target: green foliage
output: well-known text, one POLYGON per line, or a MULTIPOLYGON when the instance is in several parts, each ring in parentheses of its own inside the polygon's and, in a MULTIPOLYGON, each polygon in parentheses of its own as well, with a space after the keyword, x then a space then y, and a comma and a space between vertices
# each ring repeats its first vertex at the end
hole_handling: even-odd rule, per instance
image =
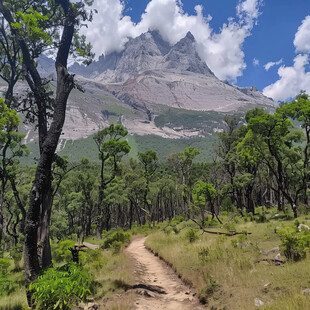
POLYGON ((9 267, 10 267, 10 261, 8 259, 0 258, 0 275, 4 275, 3 276, 7 275, 9 267))
POLYGON ((193 198, 195 205, 196 206, 200 209, 204 209, 207 204, 210 203, 212 204, 216 196, 216 190, 212 184, 209 184, 202 181, 198 181, 195 185, 193 189, 193 198))
POLYGON ((255 211, 256 211, 257 214, 254 217, 255 221, 258 223, 264 223, 269 221, 269 220, 267 216, 268 212, 267 212, 265 207, 257 207, 255 211))
POLYGON ((41 14, 35 10, 30 6, 25 13, 20 11, 16 12, 15 16, 17 21, 11 24, 12 27, 19 31, 19 35, 26 37, 28 37, 30 41, 36 42, 41 40, 48 45, 52 45, 52 39, 48 32, 44 31, 40 26, 40 22, 48 21, 48 17, 41 14))
POLYGON ((9 252, 11 257, 12 257, 13 261, 14 261, 15 269, 18 270, 20 269, 20 265, 19 264, 22 258, 23 252, 23 248, 21 244, 17 244, 11 248, 9 252))
POLYGON ((148 180, 154 173, 157 167, 157 163, 158 159, 157 154, 155 151, 151 150, 148 150, 143 153, 139 152, 138 153, 138 157, 142 164, 144 168, 144 177, 148 180))
POLYGON ((74 246, 75 244, 75 242, 70 240, 60 241, 56 246, 55 244, 55 248, 53 252, 53 259, 57 262, 63 262, 63 261, 68 263, 72 261, 72 257, 71 252, 67 249, 74 246))
POLYGON ((206 246, 204 247, 200 247, 198 250, 198 254, 199 260, 203 263, 207 261, 208 261, 210 253, 210 248, 206 246))
POLYGON ((2 258, 0 258, 0 296, 10 295, 12 293, 17 289, 18 285, 12 280, 7 278, 8 274, 9 274, 10 260, 2 258))
POLYGON ((117 240, 113 241, 110 245, 110 248, 113 249, 113 254, 118 254, 120 251, 122 247, 123 243, 122 241, 115 241, 117 240))
POLYGON ((33 296, 38 308, 43 310, 56 309, 71 309, 73 305, 81 301, 86 301, 87 296, 91 294, 93 283, 91 276, 83 269, 74 263, 72 263, 57 269, 49 268, 35 281, 30 284, 30 289, 34 291, 33 296))
MULTIPOLYGON (((108 235, 104 241, 103 246, 101 246, 105 249, 108 248, 113 248, 112 245, 115 242, 120 242, 121 244, 121 245, 129 243, 131 238, 131 232, 117 231, 109 235, 108 235)), ((115 247, 119 246, 117 245, 119 244, 114 244, 115 247)))
POLYGON ((296 228, 287 227, 277 231, 280 237, 282 242, 281 246, 281 250, 285 256, 289 261, 298 261, 306 257, 306 253, 309 248, 310 244, 310 234, 308 230, 296 231, 296 228))
POLYGON ((155 117, 154 121, 157 127, 164 127, 174 128, 179 127, 180 130, 184 128, 185 129, 192 129, 193 127, 197 128, 202 129, 206 132, 213 132, 213 128, 217 128, 221 125, 223 118, 223 114, 211 111, 206 112, 204 111, 192 111, 179 109, 169 108, 168 110, 155 117))
POLYGON ((210 277, 209 281, 209 285, 205 288, 200 291, 200 295, 199 298, 201 303, 206 304, 208 299, 213 295, 220 289, 221 285, 217 283, 215 279, 211 277, 210 277))
POLYGON ((0 273, 0 296, 7 296, 11 294, 16 291, 16 290, 18 286, 13 280, 8 279, 2 275, 0 273))
POLYGON ((150 226, 148 222, 143 225, 139 226, 137 226, 137 223, 134 223, 131 228, 131 231, 133 235, 140 235, 138 234, 146 235, 152 232, 152 228, 150 228, 150 226))
POLYGON ((186 235, 186 239, 191 243, 196 242, 194 241, 198 240, 198 236, 197 231, 192 228, 191 227, 188 231, 187 229, 186 235))

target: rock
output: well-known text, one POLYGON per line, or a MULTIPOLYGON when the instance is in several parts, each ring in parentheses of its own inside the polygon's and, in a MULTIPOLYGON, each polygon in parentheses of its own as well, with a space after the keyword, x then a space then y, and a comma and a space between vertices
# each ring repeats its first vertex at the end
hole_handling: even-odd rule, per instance
POLYGON ((96 303, 91 303, 87 304, 84 308, 84 310, 98 310, 100 309, 100 305, 96 303))
POLYGON ((298 229, 300 231, 305 230, 309 230, 310 228, 308 225, 303 224, 299 224, 298 229))
POLYGON ((281 254, 279 252, 275 257, 276 260, 282 260, 281 254))
POLYGON ((269 289, 269 287, 271 284, 271 282, 267 283, 264 285, 264 287, 263 292, 266 293, 268 293, 269 289))
POLYGON ((264 302, 258 298, 255 298, 254 301, 254 305, 257 307, 259 307, 264 305, 264 302))
POLYGON ((280 251, 280 248, 278 247, 276 247, 269 250, 270 251, 262 252, 263 255, 267 255, 266 256, 280 251))
POLYGON ((302 294, 306 295, 310 295, 310 288, 309 288, 302 290, 302 294))

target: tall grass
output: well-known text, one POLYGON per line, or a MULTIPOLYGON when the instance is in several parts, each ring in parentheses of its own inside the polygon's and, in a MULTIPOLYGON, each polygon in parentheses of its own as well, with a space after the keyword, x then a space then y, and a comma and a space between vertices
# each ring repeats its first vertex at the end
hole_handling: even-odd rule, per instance
MULTIPOLYGON (((279 266, 265 262, 256 262, 261 258, 267 258, 262 253, 280 245, 281 241, 279 235, 275 233, 275 228, 279 226, 293 226, 293 221, 280 222, 273 219, 266 223, 246 222, 240 218, 234 224, 237 231, 246 231, 252 233, 248 235, 239 235, 231 237, 207 234, 201 231, 197 232, 198 240, 191 243, 188 236, 193 227, 193 223, 186 224, 182 223, 177 226, 180 230, 160 231, 150 235, 146 241, 146 245, 174 266, 180 276, 196 288, 201 300, 208 303, 210 309, 255 309, 254 299, 260 299, 265 305, 260 309, 310 309, 310 297, 301 294, 302 289, 310 287, 310 270, 309 266, 310 257, 295 263, 289 263, 279 266), (184 228, 184 225, 191 226, 184 228)), ((272 259, 277 253, 267 256, 272 259)), ((300 221, 306 219, 301 217, 300 221)))

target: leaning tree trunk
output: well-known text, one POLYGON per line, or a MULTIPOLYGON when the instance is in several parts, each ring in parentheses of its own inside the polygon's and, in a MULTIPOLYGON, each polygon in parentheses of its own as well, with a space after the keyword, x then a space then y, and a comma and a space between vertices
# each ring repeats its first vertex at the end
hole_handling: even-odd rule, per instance
MULTIPOLYGON (((42 147, 42 153, 37 168, 34 181, 31 190, 29 208, 27 213, 25 229, 24 263, 26 282, 29 283, 35 279, 36 279, 41 269, 38 253, 38 246, 37 242, 38 238, 38 230, 39 230, 48 237, 50 210, 43 210, 47 213, 42 213, 41 207, 43 203, 43 193, 50 191, 50 174, 52 162, 63 126, 65 119, 66 104, 69 95, 74 85, 73 76, 68 74, 67 69, 61 63, 56 61, 57 81, 56 99, 55 106, 54 115, 52 123, 42 147), (39 226, 43 224, 43 228, 39 226), (42 222, 42 216, 44 220, 42 222)), ((31 303, 31 300, 27 300, 31 303)))
MULTIPOLYGON (((25 231, 24 261, 25 277, 27 286, 32 281, 36 279, 41 269, 38 252, 38 231, 44 232, 45 237, 48 241, 49 231, 49 222, 51 205, 45 202, 43 196, 50 191, 51 181, 50 176, 52 163, 65 119, 66 108, 68 97, 74 86, 74 80, 72 75, 68 74, 67 69, 67 61, 74 32, 75 18, 74 8, 66 1, 58 1, 64 10, 66 18, 59 49, 57 54, 56 63, 57 82, 55 103, 53 120, 42 146, 40 159, 37 168, 34 181, 31 190, 29 207, 26 218, 25 231), (49 205, 50 209, 41 210, 43 205, 49 205), (41 224, 46 227, 40 227, 41 224)), ((31 292, 27 291, 27 297, 29 305, 33 307, 31 292)))

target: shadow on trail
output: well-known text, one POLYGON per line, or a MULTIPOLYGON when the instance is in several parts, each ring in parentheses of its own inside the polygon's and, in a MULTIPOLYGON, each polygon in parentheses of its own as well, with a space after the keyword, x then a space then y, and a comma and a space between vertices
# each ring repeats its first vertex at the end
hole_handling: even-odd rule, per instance
POLYGON ((128 284, 121 280, 115 280, 114 282, 117 287, 120 288, 124 289, 126 291, 134 289, 144 289, 155 293, 162 294, 167 294, 162 288, 162 287, 154 285, 148 285, 140 283, 135 285, 128 285, 128 284))

